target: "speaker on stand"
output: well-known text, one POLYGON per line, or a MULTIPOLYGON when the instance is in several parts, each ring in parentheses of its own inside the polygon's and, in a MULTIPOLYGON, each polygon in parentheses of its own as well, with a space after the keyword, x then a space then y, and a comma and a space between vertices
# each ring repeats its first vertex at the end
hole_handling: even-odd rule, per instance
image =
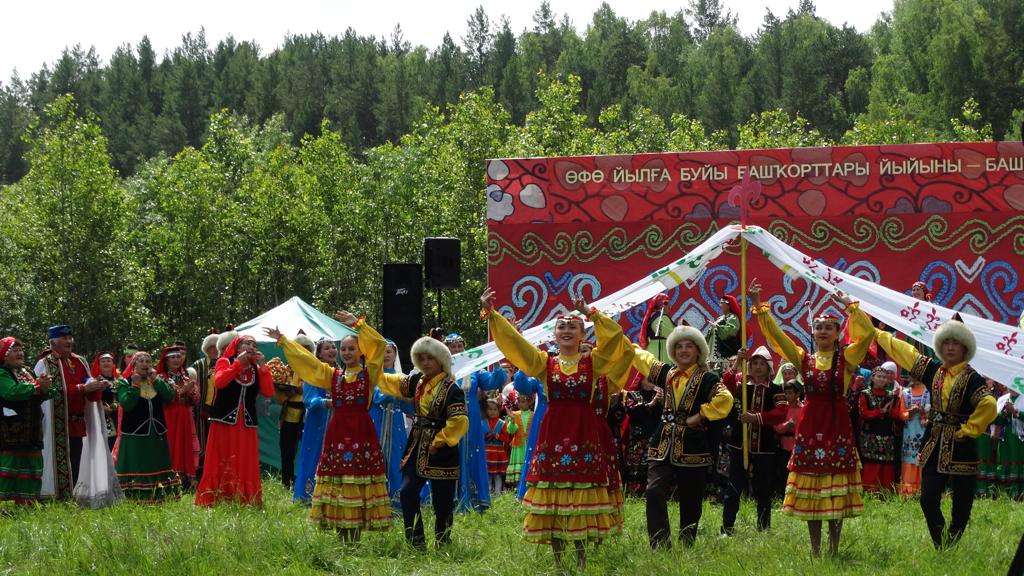
POLYGON ((446 289, 458 288, 460 284, 461 250, 460 240, 456 238, 431 237, 424 240, 424 284, 427 289, 437 290, 438 306, 436 319, 438 327, 443 327, 442 320, 442 309, 441 290, 446 289))
POLYGON ((410 351, 412 345, 423 333, 422 325, 423 307, 423 277, 421 264, 390 263, 383 266, 382 328, 382 334, 396 343, 403 368, 410 371, 412 365, 410 351))

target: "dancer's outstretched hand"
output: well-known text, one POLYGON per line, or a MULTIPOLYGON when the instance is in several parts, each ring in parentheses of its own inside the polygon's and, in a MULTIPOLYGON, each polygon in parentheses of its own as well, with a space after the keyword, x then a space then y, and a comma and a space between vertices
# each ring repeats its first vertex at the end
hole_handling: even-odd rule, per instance
POLYGON ((761 286, 756 277, 751 282, 748 288, 748 295, 751 301, 752 307, 756 307, 760 306, 761 302, 761 286))
POLYGON ((584 298, 581 297, 573 300, 574 309, 585 317, 590 315, 591 310, 584 298))
POLYGON ((842 291, 837 289, 831 296, 836 302, 840 303, 844 306, 849 306, 853 301, 851 297, 847 294, 842 291))
POLYGON ((284 334, 276 327, 263 327, 263 333, 268 337, 273 338, 275 342, 284 334))
POLYGON ((358 318, 353 314, 347 311, 340 310, 335 312, 334 316, 336 320, 350 327, 354 326, 358 322, 358 318))
POLYGON ((487 287, 484 291, 480 297, 481 306, 485 311, 489 312, 493 310, 496 292, 491 288, 487 287))

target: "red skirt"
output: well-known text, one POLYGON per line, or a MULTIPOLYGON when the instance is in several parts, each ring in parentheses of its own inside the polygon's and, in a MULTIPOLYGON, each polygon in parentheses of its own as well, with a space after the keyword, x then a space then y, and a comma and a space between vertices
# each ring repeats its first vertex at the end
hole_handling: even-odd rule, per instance
POLYGON ((896 463, 880 462, 863 462, 862 481, 865 490, 873 492, 886 491, 894 491, 896 487, 896 463))
POLYGON ((345 477, 364 476, 376 476, 385 474, 384 460, 375 428, 367 410, 363 408, 343 407, 336 409, 329 422, 325 434, 322 451, 316 476, 341 476, 345 477))
POLYGON ((246 427, 240 418, 236 424, 231 425, 220 422, 211 422, 204 462, 204 473, 198 486, 195 503, 199 506, 211 506, 220 501, 233 501, 245 504, 262 505, 262 492, 259 461, 258 432, 256 428, 246 427))
POLYGON ((171 459, 172 469, 181 474, 191 477, 195 477, 198 462, 199 448, 198 438, 196 434, 194 420, 191 406, 183 403, 176 402, 163 407, 167 430, 167 438, 171 459))

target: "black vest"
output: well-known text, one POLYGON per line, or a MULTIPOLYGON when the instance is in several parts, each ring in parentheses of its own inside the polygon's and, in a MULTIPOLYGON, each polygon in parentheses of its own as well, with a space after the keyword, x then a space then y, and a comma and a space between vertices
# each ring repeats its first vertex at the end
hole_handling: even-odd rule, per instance
POLYGON ((429 455, 429 448, 438 432, 446 426, 448 419, 457 416, 466 416, 466 404, 465 393, 450 376, 446 376, 445 380, 437 385, 434 397, 427 413, 423 414, 415 393, 422 374, 415 372, 402 379, 400 390, 405 398, 413 398, 415 409, 415 417, 401 463, 403 468, 409 460, 413 459, 416 473, 423 478, 438 480, 454 480, 459 478, 460 466, 458 445, 454 446, 442 445, 433 455, 429 455))
POLYGON ((985 379, 967 365, 954 382, 950 391, 948 404, 942 404, 941 388, 944 371, 940 370, 942 364, 925 356, 920 356, 910 371, 911 376, 929 386, 931 397, 931 407, 919 456, 919 465, 925 466, 930 458, 937 457, 937 471, 942 474, 963 475, 977 475, 980 467, 976 440, 968 438, 958 442, 955 437, 956 431, 967 421, 982 398, 991 394, 985 384, 985 379))
MULTIPOLYGON (((158 393, 151 400, 140 396, 132 410, 123 410, 120 427, 122 435, 138 436, 161 435, 166 434, 166 422, 163 410, 163 401, 158 393)), ((132 386, 126 379, 120 379, 117 386, 132 386)), ((158 379, 154 384, 154 389, 162 380, 158 379)))
MULTIPOLYGON (((254 372, 253 382, 245 387, 236 380, 231 382, 227 387, 216 390, 214 401, 210 411, 210 420, 231 425, 237 424, 239 411, 243 411, 243 422, 246 427, 256 428, 258 423, 256 408, 256 400, 259 393, 259 374, 254 372)), ((234 358, 229 359, 234 363, 234 358)))
MULTIPOLYGON (((775 409, 780 402, 784 402, 784 393, 782 387, 771 382, 766 386, 760 386, 750 383, 746 386, 748 398, 748 410, 752 413, 770 412, 775 409)), ((762 425, 752 424, 748 426, 750 441, 748 446, 750 453, 759 454, 775 454, 779 446, 773 425, 762 425)), ((727 419, 731 430, 728 445, 735 448, 742 449, 743 443, 743 424, 739 422, 738 417, 742 409, 740 394, 743 386, 737 381, 737 393, 734 397, 734 406, 727 419)))
POLYGON ((681 372, 673 365, 656 361, 648 377, 651 382, 664 390, 661 412, 661 419, 650 440, 647 459, 657 461, 666 461, 675 466, 686 467, 709 467, 713 462, 708 428, 695 429, 687 427, 685 421, 688 417, 699 413, 702 404, 709 402, 716 394, 725 389, 715 374, 698 367, 691 376, 683 390, 677 406, 672 381, 677 377, 682 377, 681 372))

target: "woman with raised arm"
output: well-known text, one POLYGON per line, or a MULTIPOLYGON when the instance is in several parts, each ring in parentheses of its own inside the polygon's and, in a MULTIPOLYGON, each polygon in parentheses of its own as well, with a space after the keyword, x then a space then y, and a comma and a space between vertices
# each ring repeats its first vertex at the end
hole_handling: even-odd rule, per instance
POLYGON ((623 388, 634 354, 634 349, 616 322, 578 300, 574 303, 578 312, 594 322, 598 345, 589 355, 580 355, 580 346, 584 333, 584 322, 580 316, 563 316, 555 321, 554 336, 560 352, 555 356, 540 350, 521 336, 514 326, 494 310, 495 292, 489 288, 481 295, 482 317, 490 321, 491 332, 497 346, 507 358, 527 375, 538 378, 549 400, 549 412, 541 423, 538 442, 527 472, 527 491, 523 501, 527 511, 524 529, 527 541, 551 544, 556 564, 561 565, 561 554, 567 542, 575 543, 578 568, 583 569, 586 561, 585 542, 600 540, 620 530, 621 510, 609 490, 613 454, 604 454, 598 431, 605 424, 598 422, 592 403, 598 377, 607 377, 609 394, 616 394, 623 388))
POLYGON ((787 360, 799 368, 805 386, 806 402, 796 427, 793 450, 789 465, 790 470, 782 512, 807 521, 812 556, 820 556, 822 521, 828 520, 829 552, 833 557, 838 553, 843 519, 859 515, 863 508, 860 463, 846 399, 847 388, 874 338, 874 329, 870 319, 848 296, 837 290, 832 296, 835 301, 845 306, 850 320, 851 343, 844 347, 839 341, 841 321, 837 316, 821 315, 813 320, 812 333, 815 349, 813 353, 807 352, 786 335, 772 317, 768 305, 761 304, 760 285, 755 278, 748 291, 758 323, 770 346, 787 360))
MULTIPOLYGON (((385 530, 392 525, 383 456, 369 411, 374 385, 371 375, 380 371, 386 349, 373 338, 361 338, 350 335, 341 340, 339 353, 343 368, 322 362, 301 345, 287 338, 276 328, 264 328, 265 335, 275 339, 295 374, 304 381, 314 386, 330 390, 333 413, 327 426, 308 518, 321 527, 336 529, 342 542, 358 542, 362 530, 385 530), (366 367, 361 363, 365 356, 366 367)), ((374 330, 364 321, 347 312, 336 312, 335 318, 356 330, 360 335, 374 330)))

